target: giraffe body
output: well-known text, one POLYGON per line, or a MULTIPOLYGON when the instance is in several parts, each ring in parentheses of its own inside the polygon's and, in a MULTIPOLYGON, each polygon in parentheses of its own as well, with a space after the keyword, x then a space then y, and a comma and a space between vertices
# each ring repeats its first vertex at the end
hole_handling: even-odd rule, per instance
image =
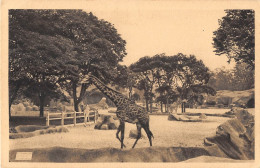
POLYGON ((138 132, 137 138, 133 146, 133 149, 140 138, 141 136, 141 129, 142 127, 145 131, 149 139, 150 145, 151 146, 152 146, 152 142, 151 137, 153 137, 153 135, 149 128, 149 115, 147 111, 142 107, 136 104, 129 99, 124 95, 108 87, 97 78, 95 76, 89 75, 89 82, 93 83, 96 87, 112 101, 113 101, 117 108, 116 114, 120 122, 116 135, 116 137, 121 143, 121 148, 125 147, 124 143, 123 145, 124 136, 125 122, 136 124, 138 132), (121 139, 119 138, 119 134, 121 131, 121 139))

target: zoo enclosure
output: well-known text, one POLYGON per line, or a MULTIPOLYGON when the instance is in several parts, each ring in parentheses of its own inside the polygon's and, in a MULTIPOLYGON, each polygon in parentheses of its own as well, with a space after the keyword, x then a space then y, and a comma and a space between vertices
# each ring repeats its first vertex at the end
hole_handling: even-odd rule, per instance
POLYGON ((88 116, 86 113, 87 112, 75 112, 77 111, 71 112, 62 112, 64 111, 57 113, 51 113, 47 112, 46 121, 46 126, 49 126, 50 125, 50 121, 55 120, 61 120, 61 124, 63 127, 64 123, 64 120, 67 119, 73 119, 73 121, 74 127, 77 123, 77 118, 84 118, 84 123, 86 123, 87 119, 87 117, 90 122, 90 117, 93 117, 94 119, 94 123, 95 123, 97 118, 97 114, 95 114, 99 111, 90 112, 88 116), (60 115, 60 117, 53 117, 53 118, 50 116, 58 116, 56 115, 60 115), (72 115, 73 116, 68 116, 68 115, 72 115), (79 114, 78 116, 76 115, 79 114), (84 115, 79 115, 82 114, 84 115))

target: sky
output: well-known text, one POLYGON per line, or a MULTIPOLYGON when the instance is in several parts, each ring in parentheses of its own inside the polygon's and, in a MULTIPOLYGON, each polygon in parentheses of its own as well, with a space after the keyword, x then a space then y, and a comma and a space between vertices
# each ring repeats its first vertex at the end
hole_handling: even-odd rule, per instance
POLYGON ((127 55, 123 60, 122 64, 129 65, 137 61, 144 56, 152 56, 157 54, 164 53, 167 55, 174 55, 178 53, 182 53, 186 55, 195 55, 197 58, 202 60, 207 67, 211 70, 225 66, 228 70, 233 67, 235 63, 228 64, 226 55, 219 56, 215 55, 212 43, 213 33, 219 27, 218 20, 225 16, 224 9, 209 10, 205 8, 201 9, 176 9, 169 4, 168 6, 158 4, 149 6, 134 4, 127 5, 117 4, 119 5, 108 6, 105 8, 90 5, 85 11, 91 12, 100 19, 103 19, 112 23, 126 43, 126 49, 127 55))

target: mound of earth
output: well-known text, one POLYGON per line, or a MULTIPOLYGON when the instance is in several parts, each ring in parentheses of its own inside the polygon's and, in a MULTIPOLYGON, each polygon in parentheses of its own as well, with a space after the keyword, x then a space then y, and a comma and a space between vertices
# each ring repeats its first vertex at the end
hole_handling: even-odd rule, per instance
POLYGON ((235 159, 245 160, 249 160, 254 159, 254 148, 255 144, 254 125, 254 117, 249 113, 245 110, 240 108, 234 109, 234 111, 236 118, 234 119, 229 120, 222 124, 217 128, 216 135, 212 137, 209 137, 205 138, 204 143, 207 146, 211 146, 214 147, 210 149, 212 149, 221 151, 230 158, 235 159))
POLYGON ((43 134, 54 133, 59 132, 68 132, 68 129, 64 127, 52 127, 46 126, 28 125, 23 125, 15 127, 13 133, 9 133, 9 138, 12 139, 23 138, 27 138, 43 134))
POLYGON ((100 115, 100 116, 96 122, 94 129, 95 127, 95 129, 110 130, 117 129, 119 126, 119 122, 120 121, 116 120, 116 118, 110 115, 100 115))
POLYGON ((20 126, 16 126, 15 129, 17 133, 24 132, 31 132, 42 129, 46 129, 51 128, 49 126, 45 126, 33 125, 18 125, 20 126))
POLYGON ((171 148, 163 147, 158 147, 140 148, 123 150, 114 148, 94 149, 82 149, 72 148, 52 147, 54 148, 24 149, 11 150, 9 154, 10 161, 12 162, 16 161, 15 158, 17 152, 33 152, 33 154, 31 162, 178 162, 203 155, 210 156, 210 154, 206 150, 202 148, 192 147, 187 148, 177 147, 169 147, 171 148))

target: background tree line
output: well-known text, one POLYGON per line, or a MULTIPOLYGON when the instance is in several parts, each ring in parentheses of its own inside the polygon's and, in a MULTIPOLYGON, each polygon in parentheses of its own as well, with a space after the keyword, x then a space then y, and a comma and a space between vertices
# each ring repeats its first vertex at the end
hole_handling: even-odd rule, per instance
POLYGON ((254 70, 248 68, 247 64, 243 63, 239 64, 236 64, 234 68, 232 69, 218 68, 211 72, 211 76, 209 82, 209 86, 210 86, 216 90, 226 90, 239 91, 246 90, 254 88, 254 84, 255 80, 254 75, 254 70))
POLYGON ((89 86, 81 82, 82 78, 90 72, 105 82, 129 89, 129 98, 136 100, 141 97, 133 93, 133 88, 143 90, 147 110, 152 112, 154 102, 158 102, 163 112, 163 105, 168 112, 169 104, 180 100, 182 104, 182 111, 185 112, 185 103, 200 103, 204 94, 215 94, 215 90, 220 90, 224 89, 233 90, 243 90, 255 87, 254 86, 254 11, 250 10, 226 10, 226 16, 219 20, 220 27, 213 34, 213 46, 217 55, 226 55, 229 59, 237 62, 235 69, 231 70, 220 69, 210 72, 201 60, 199 60, 193 55, 188 56, 181 53, 171 56, 160 54, 150 57, 144 57, 139 60, 128 67, 119 64, 126 55, 125 42, 111 23, 99 19, 91 13, 88 13, 81 10, 9 10, 9 116, 11 116, 10 108, 14 101, 21 96, 29 98, 40 107, 40 116, 44 116, 44 107, 48 99, 67 99, 63 91, 66 90, 73 98, 75 111, 78 111, 78 105, 86 95, 86 91, 89 86))

